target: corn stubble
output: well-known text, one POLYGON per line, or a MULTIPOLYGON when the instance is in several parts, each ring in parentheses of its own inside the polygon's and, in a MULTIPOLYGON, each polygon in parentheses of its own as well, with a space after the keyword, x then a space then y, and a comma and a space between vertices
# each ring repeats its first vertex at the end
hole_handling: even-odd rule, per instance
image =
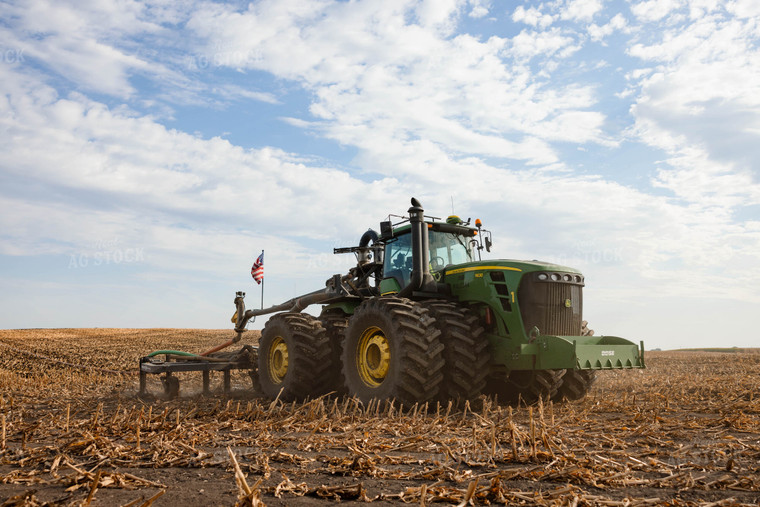
MULTIPOLYGON (((137 359, 151 350, 169 348, 199 352, 228 339, 230 331, 85 329, 0 331, 0 423, 0 491, 1 505, 173 505, 186 484, 183 476, 192 470, 200 477, 213 476, 197 505, 298 505, 354 503, 433 505, 755 505, 760 495, 760 353, 650 352, 647 371, 604 371, 588 398, 576 403, 500 406, 488 398, 473 406, 449 403, 405 408, 389 401, 365 405, 353 399, 324 397, 301 403, 270 402, 250 392, 250 379, 241 374, 234 378, 236 392, 225 398, 217 377, 214 396, 200 397, 200 374, 182 374, 180 399, 137 399, 137 359)), ((160 390, 157 378, 152 380, 152 390, 160 390)))

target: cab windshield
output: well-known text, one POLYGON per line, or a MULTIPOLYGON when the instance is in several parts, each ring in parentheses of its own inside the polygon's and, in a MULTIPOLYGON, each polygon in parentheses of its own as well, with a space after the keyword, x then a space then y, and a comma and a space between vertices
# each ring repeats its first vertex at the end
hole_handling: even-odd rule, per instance
POLYGON ((431 270, 436 271, 442 269, 446 266, 453 264, 459 264, 473 261, 472 254, 469 242, 467 238, 457 234, 434 231, 429 231, 429 251, 431 270))

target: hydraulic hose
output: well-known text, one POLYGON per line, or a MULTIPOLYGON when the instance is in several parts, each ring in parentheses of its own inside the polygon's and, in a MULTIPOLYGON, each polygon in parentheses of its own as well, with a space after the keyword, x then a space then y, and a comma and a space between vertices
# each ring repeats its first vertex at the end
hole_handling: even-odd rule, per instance
POLYGON ((200 354, 200 356, 207 356, 214 353, 224 349, 225 348, 236 343, 240 340, 240 333, 236 337, 225 342, 219 345, 200 354))

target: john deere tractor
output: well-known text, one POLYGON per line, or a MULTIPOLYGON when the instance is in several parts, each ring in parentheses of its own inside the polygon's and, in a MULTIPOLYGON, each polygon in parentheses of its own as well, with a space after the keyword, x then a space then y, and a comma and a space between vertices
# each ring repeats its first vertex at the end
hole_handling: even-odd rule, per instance
POLYGON ((491 235, 477 220, 474 227, 453 215, 444 220, 426 216, 420 203, 414 198, 407 217, 392 216, 380 224, 380 233, 368 229, 357 246, 335 249, 335 253, 355 253, 358 263, 345 275, 333 275, 322 289, 267 309, 246 311, 243 292, 237 292, 235 321, 238 340, 251 317, 274 312, 264 327, 258 347, 256 378, 264 394, 271 398, 302 399, 330 392, 355 396, 364 402, 374 399, 394 399, 406 405, 447 400, 471 400, 483 394, 496 395, 503 401, 550 399, 579 399, 586 395, 598 370, 644 368, 644 343, 637 344, 616 336, 593 336, 582 316, 584 276, 575 269, 544 262, 480 259, 483 249, 490 253, 491 235), (309 305, 322 304, 319 318, 302 312, 309 305))

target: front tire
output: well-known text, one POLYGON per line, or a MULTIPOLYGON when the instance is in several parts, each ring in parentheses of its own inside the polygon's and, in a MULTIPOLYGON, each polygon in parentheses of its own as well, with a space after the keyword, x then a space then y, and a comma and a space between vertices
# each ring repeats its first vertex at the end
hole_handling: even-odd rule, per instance
POLYGON ((556 396, 561 387, 566 370, 560 369, 558 370, 535 370, 513 371, 509 373, 509 382, 514 388, 515 393, 524 401, 529 404, 537 403, 540 398, 547 402, 556 396))
POLYGON ((331 357, 329 340, 319 321, 311 315, 299 313, 281 313, 270 318, 262 331, 258 353, 258 380, 263 394, 270 399, 278 397, 284 401, 298 400, 323 394, 326 390, 330 371, 333 366, 331 357))
POLYGON ((395 399, 407 407, 434 400, 438 393, 443 377, 442 369, 444 365, 443 348, 435 322, 424 307, 408 299, 395 297, 379 297, 365 300, 357 309, 349 321, 342 358, 343 372, 348 391, 364 403, 374 399, 395 399))
POLYGON ((596 372, 593 370, 567 370, 555 399, 560 400, 565 399, 569 401, 576 401, 585 397, 596 379, 596 372))

